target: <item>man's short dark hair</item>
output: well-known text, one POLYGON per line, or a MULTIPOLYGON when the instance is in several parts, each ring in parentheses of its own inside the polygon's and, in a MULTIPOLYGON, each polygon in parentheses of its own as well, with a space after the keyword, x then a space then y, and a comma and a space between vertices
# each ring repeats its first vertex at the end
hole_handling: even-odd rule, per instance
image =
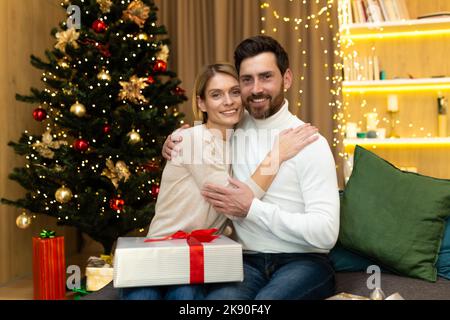
POLYGON ((288 55, 284 48, 280 44, 280 43, 271 37, 263 35, 260 35, 252 37, 248 38, 241 42, 237 47, 234 53, 235 66, 239 74, 240 72, 240 66, 243 60, 247 59, 266 52, 271 52, 275 54, 277 62, 278 68, 283 76, 289 67, 289 60, 288 55))

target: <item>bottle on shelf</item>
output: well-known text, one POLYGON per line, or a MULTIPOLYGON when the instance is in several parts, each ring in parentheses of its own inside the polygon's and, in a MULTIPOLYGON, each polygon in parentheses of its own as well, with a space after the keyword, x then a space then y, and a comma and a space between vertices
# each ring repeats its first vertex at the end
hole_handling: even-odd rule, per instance
POLYGON ((441 92, 439 92, 437 102, 438 100, 438 137, 446 137, 448 136, 447 131, 447 99, 443 96, 441 92))

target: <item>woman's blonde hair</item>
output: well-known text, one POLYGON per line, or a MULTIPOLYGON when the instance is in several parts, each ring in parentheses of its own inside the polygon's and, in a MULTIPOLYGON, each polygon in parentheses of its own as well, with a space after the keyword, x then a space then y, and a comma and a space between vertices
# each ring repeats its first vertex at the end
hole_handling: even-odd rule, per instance
POLYGON ((219 73, 225 74, 231 76, 237 80, 238 80, 238 76, 237 72, 235 68, 232 64, 226 63, 218 63, 205 66, 199 74, 196 79, 194 88, 193 93, 192 102, 192 106, 195 118, 198 121, 202 121, 202 123, 206 123, 208 119, 207 113, 201 110, 198 105, 198 97, 204 100, 205 98, 205 91, 210 79, 219 73))

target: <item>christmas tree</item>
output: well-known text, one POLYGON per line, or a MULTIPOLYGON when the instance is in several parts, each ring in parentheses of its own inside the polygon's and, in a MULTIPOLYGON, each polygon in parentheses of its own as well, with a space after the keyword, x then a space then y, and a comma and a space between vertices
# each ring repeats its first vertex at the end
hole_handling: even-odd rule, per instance
POLYGON ((27 161, 25 167, 15 168, 9 176, 26 189, 25 197, 14 201, 2 198, 3 203, 15 206, 37 214, 46 214, 57 218, 58 225, 74 226, 102 244, 106 254, 110 253, 114 242, 118 237, 137 229, 146 227, 152 219, 162 171, 161 147, 166 136, 180 125, 183 116, 175 106, 187 100, 176 74, 168 70, 169 41, 165 27, 157 24, 157 8, 152 0, 73 0, 62 2, 62 6, 70 16, 50 33, 56 38, 54 48, 45 52, 46 60, 31 56, 31 62, 33 66, 42 70, 43 91, 32 87, 30 95, 16 95, 18 100, 33 104, 33 118, 45 125, 44 134, 36 136, 25 131, 18 142, 10 142, 16 153, 26 157, 27 161))

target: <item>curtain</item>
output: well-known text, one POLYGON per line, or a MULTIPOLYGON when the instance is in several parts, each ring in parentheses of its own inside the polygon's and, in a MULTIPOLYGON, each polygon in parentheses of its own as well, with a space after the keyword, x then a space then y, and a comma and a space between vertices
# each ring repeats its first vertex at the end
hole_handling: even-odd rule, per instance
MULTIPOLYGON (((341 59, 335 53, 338 48, 338 9, 337 0, 294 1, 286 0, 154 0, 160 10, 159 16, 161 23, 166 26, 172 42, 170 66, 177 72, 188 95, 191 95, 196 75, 203 65, 221 61, 233 62, 233 52, 237 44, 247 37, 264 33, 277 39, 285 48, 289 55, 294 78, 293 86, 286 94, 290 104, 290 110, 305 122, 309 122, 318 127, 321 133, 332 147, 337 137, 333 130, 338 126, 334 119, 335 110, 333 105, 339 97, 330 93, 334 89, 339 92, 335 79, 340 76, 333 66, 341 59)), ((193 116, 191 109, 191 100, 181 106, 180 111, 186 114, 186 122, 192 124, 193 116)), ((340 150, 338 145, 332 148, 338 168, 339 175, 342 158, 338 156, 340 150)))
MULTIPOLYGON (((179 77, 183 82, 181 86, 185 89, 189 98, 192 92, 196 75, 204 65, 216 62, 228 62, 233 63, 233 54, 235 46, 243 39, 260 33, 259 1, 251 0, 154 0, 160 11, 159 16, 161 23, 167 27, 171 43, 171 55, 169 63, 171 68, 176 71, 179 77)), ((191 109, 191 98, 180 109, 186 116, 185 122, 192 124, 193 116, 191 109)))
POLYGON ((263 26, 264 33, 277 39, 289 53, 291 68, 294 75, 293 87, 286 93, 290 103, 290 110, 305 122, 309 122, 318 127, 320 132, 328 141, 333 151, 336 163, 339 183, 343 186, 342 164, 344 160, 339 155, 342 148, 338 138, 338 133, 334 131, 338 124, 335 118, 337 105, 341 99, 338 80, 341 76, 340 71, 334 66, 342 61, 338 53, 339 40, 338 7, 337 1, 324 0, 306 1, 289 1, 267 0, 262 2, 266 4, 265 8, 261 10, 264 21, 263 26))

